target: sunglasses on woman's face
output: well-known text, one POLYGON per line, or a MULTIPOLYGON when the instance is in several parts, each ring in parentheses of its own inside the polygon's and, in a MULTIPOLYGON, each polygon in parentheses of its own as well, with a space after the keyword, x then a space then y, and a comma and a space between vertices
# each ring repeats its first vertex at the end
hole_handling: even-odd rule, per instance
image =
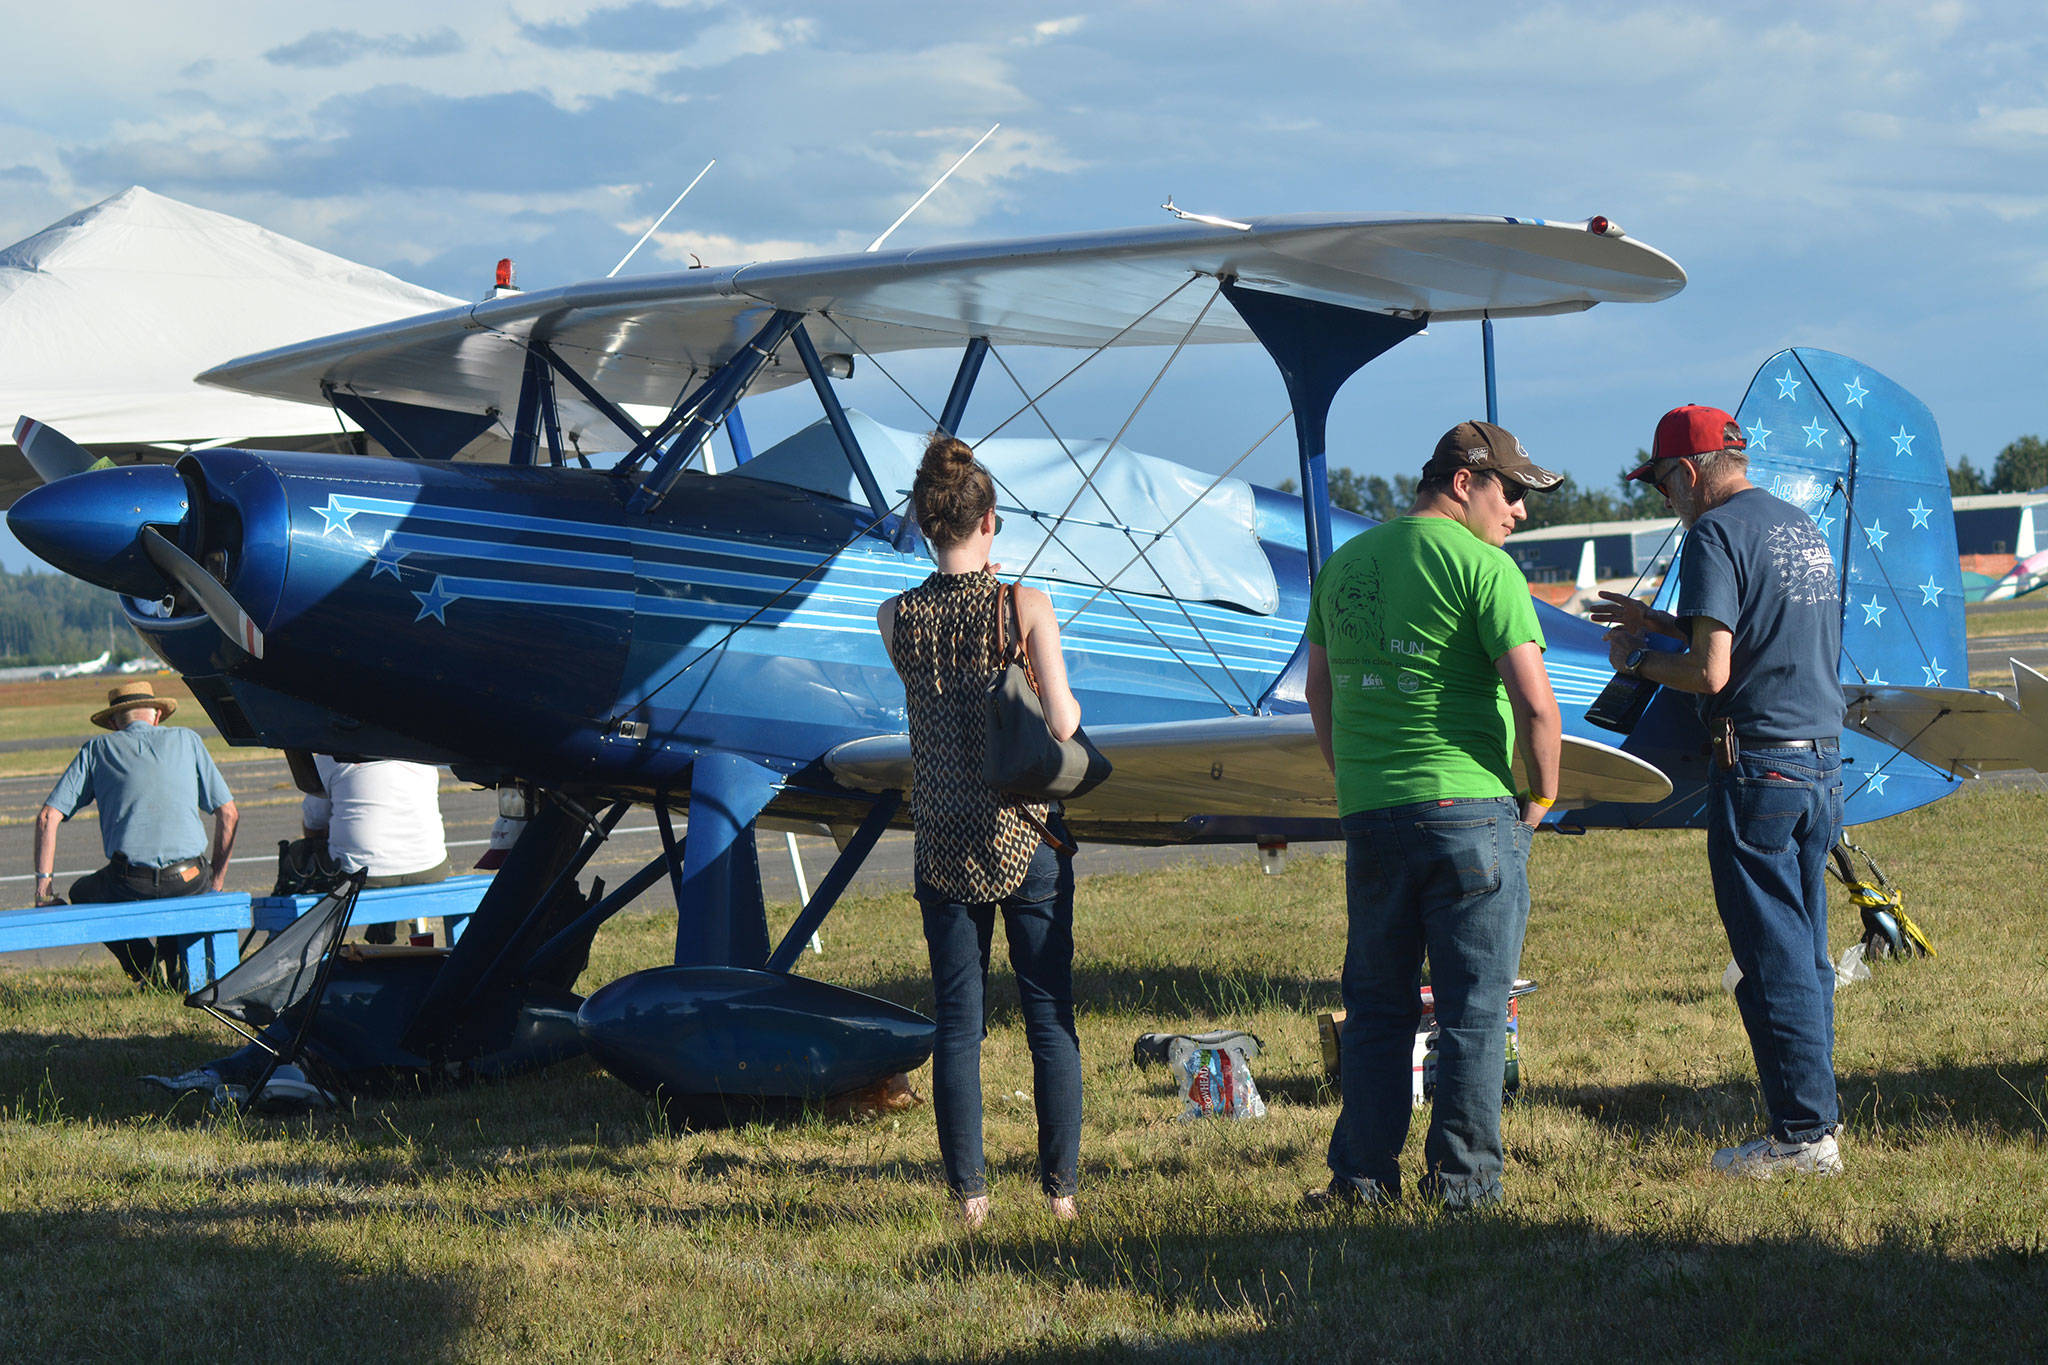
POLYGON ((1002 533, 1003 523, 1002 516, 998 513, 994 515, 993 533, 998 535, 1002 533))

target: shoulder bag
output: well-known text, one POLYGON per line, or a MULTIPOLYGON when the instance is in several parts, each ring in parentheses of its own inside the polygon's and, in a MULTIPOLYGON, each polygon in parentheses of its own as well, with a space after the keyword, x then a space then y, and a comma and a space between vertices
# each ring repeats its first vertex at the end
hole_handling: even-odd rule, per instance
POLYGON ((1026 801, 1058 801, 1077 797, 1096 787, 1111 774, 1112 766, 1079 728, 1069 740, 1054 740, 1045 721, 1042 705, 1027 667, 1015 584, 1002 584, 996 599, 996 667, 986 694, 982 782, 1000 792, 1026 801), (1014 618, 1019 626, 1013 637, 1007 624, 1014 618))

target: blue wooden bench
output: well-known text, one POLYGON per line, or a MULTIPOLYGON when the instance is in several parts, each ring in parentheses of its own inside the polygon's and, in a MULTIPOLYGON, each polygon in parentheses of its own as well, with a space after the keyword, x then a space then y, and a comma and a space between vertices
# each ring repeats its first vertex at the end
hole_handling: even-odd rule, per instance
POLYGON ((170 939, 185 958, 188 988, 195 990, 240 963, 240 933, 252 925, 252 898, 243 892, 219 892, 153 900, 56 906, 0 911, 0 952, 75 946, 139 938, 170 939))
MULTIPOLYGON (((451 878, 426 885, 366 889, 359 894, 349 920, 351 927, 432 918, 443 918, 449 944, 456 942, 493 879, 487 874, 451 878)), ((317 895, 254 898, 250 919, 255 928, 277 933, 322 899, 317 895)))

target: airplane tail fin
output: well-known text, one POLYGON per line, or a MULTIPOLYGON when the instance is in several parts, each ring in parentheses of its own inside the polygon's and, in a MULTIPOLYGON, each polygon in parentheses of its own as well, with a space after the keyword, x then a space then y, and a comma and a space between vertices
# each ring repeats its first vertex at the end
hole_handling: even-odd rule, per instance
MULTIPOLYGON (((1843 637, 1840 675, 1845 684, 1900 684, 1940 689, 1969 687, 1962 578, 1945 460, 1937 425, 1927 407, 1896 382, 1849 357, 1802 347, 1779 351, 1761 366, 1736 414, 1748 438, 1750 481, 1813 515, 1835 559, 1841 590, 1843 637)), ((1951 776, 1857 731, 1845 731, 1843 741, 1846 823, 1859 824, 1927 803, 1954 788, 1951 776)), ((1657 595, 1661 606, 1677 593, 1674 572, 1657 595)))

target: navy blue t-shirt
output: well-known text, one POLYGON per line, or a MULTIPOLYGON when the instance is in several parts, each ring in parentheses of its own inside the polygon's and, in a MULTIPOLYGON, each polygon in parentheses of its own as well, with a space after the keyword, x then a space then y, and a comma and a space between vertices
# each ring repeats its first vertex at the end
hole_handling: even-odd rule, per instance
POLYGON ((1730 628, 1734 637, 1730 683, 1719 694, 1698 697, 1700 717, 1713 729, 1727 717, 1740 737, 1764 740, 1808 739, 1838 735, 1843 722, 1844 700, 1837 669, 1841 646, 1841 612, 1837 569, 1820 531, 1804 512, 1763 490, 1750 487, 1701 517, 1685 537, 1676 614, 1682 618, 1707 616, 1730 628))

